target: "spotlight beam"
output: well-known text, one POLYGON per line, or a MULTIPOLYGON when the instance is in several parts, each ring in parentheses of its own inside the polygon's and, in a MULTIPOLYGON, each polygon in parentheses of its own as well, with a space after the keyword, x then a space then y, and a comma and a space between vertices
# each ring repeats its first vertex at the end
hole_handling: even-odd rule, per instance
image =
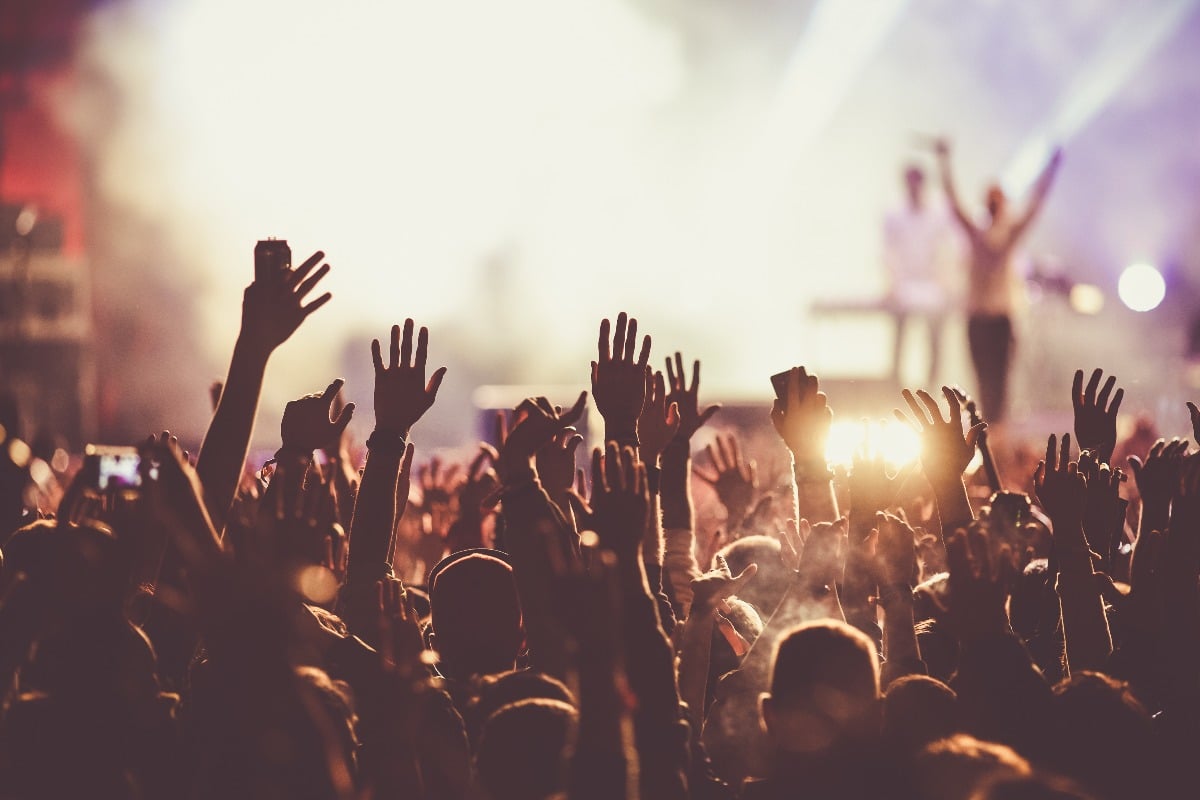
POLYGON ((1179 28, 1196 5, 1198 0, 1166 0, 1156 9, 1148 13, 1143 4, 1129 4, 1122 15, 1108 27, 1109 32, 1092 56, 1083 63, 1070 82, 1054 115, 1037 127, 1012 157, 1002 174, 1002 184, 1011 196, 1018 196, 1028 190, 1046 162, 1054 146, 1063 144, 1087 126, 1108 104, 1137 71, 1179 28))

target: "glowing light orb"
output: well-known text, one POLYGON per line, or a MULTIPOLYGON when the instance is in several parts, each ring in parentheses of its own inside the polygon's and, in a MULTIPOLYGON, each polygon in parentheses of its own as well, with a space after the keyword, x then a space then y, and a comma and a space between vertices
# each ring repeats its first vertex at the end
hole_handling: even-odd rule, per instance
POLYGON ((1118 283, 1118 294, 1123 303, 1132 310, 1140 312, 1150 311, 1158 306, 1165 297, 1166 289, 1165 280, 1158 270, 1146 263, 1136 263, 1123 270, 1118 283))

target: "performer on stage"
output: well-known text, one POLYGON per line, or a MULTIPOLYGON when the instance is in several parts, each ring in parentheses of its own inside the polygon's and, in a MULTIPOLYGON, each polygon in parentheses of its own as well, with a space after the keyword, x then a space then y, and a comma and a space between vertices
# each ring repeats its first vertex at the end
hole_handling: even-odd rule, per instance
POLYGON ((1007 411, 1008 382, 1014 345, 1013 318, 1021 303, 1023 287, 1015 265, 1016 246, 1040 211, 1054 179, 1061 160, 1061 150, 1056 149, 1034 185, 1029 202, 1021 214, 1010 213, 1005 192, 995 183, 987 191, 985 199, 988 217, 984 226, 977 225, 964 210, 957 194, 950 168, 950 146, 947 140, 939 140, 936 145, 943 185, 953 214, 967 235, 970 249, 966 300, 969 350, 976 376, 984 418, 993 423, 1003 421, 1007 411))
POLYGON ((892 377, 901 384, 901 365, 906 335, 912 317, 925 318, 929 334, 928 386, 936 386, 940 364, 941 342, 947 311, 955 299, 953 268, 957 253, 955 232, 944 209, 927 201, 925 190, 925 175, 919 167, 911 164, 904 172, 906 199, 904 207, 889 212, 885 220, 883 259, 889 281, 887 303, 895 319, 892 377))

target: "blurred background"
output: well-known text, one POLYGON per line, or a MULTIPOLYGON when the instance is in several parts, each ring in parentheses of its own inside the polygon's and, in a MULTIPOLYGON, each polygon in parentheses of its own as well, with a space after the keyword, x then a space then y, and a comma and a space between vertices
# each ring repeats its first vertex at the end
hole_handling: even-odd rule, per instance
MULTIPOLYGON (((975 210, 993 178, 1019 198, 1055 144, 1065 147, 1064 167, 1024 252, 1031 282, 1014 375, 1013 425, 1067 410, 1071 371, 1100 365, 1127 386, 1126 408, 1186 422, 1182 401, 1200 393, 1200 15, 1193 0, 659 0, 343 0, 0 0, 0 377, 18 401, 26 436, 47 425, 71 440, 126 442, 166 427, 197 443, 209 419, 208 385, 226 370, 258 238, 287 238, 296 264, 320 248, 334 268, 322 286, 335 296, 273 357, 256 436, 272 448, 284 402, 345 376, 361 436, 371 426, 369 341, 408 315, 431 328, 431 361, 451 368, 421 441, 444 448, 480 435, 462 425, 475 409, 539 386, 565 401, 586 384, 599 318, 628 310, 655 339, 655 362, 676 349, 704 361, 704 395, 711 401, 763 405, 772 395, 768 375, 804 363, 826 380, 836 411, 885 415, 896 403, 890 320, 877 307, 886 285, 881 250, 884 215, 902 202, 902 170, 913 162, 934 176, 929 137, 951 138, 961 192, 975 210)), ((940 379, 973 387, 960 318, 949 330, 940 379)), ((909 386, 924 383, 924 349, 915 338, 897 376, 909 386)))

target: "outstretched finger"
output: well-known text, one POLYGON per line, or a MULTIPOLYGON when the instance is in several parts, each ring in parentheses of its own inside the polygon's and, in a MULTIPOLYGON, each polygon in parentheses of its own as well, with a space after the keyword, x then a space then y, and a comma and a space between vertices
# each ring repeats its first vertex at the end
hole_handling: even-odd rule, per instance
POLYGON ((648 335, 644 335, 637 362, 639 366, 645 368, 648 363, 650 355, 652 343, 651 337, 648 335))
POLYGON ((338 378, 332 381, 321 396, 321 399, 328 404, 331 404, 334 398, 338 393, 344 384, 344 379, 338 378))
POLYGON ((1096 398, 1097 404, 1102 410, 1106 408, 1109 397, 1116 383, 1116 376, 1110 375, 1105 382, 1096 398))
POLYGON ((1083 399, 1082 393, 1083 389, 1083 369, 1075 370, 1073 379, 1071 395, 1073 408, 1077 410, 1081 407, 1083 399))
POLYGON ((404 322, 400 353, 400 364, 403 366, 409 366, 411 362, 413 349, 413 335, 415 324, 411 318, 407 318, 404 322))
POLYGON ((1099 385, 1099 381, 1103 374, 1101 369, 1097 368, 1093 372, 1089 380, 1085 389, 1083 398, 1084 404, 1090 406, 1095 405, 1096 397, 1096 392, 1099 385))
POLYGON ((297 298, 302 298, 309 294, 313 289, 329 272, 331 268, 329 264, 324 264, 313 274, 301 283, 297 288, 294 293, 297 298))
POLYGON ((587 395, 587 391, 582 391, 574 405, 560 416, 560 420, 565 426, 572 425, 582 418, 586 405, 587 395))
POLYGON ((414 367, 421 372, 425 370, 427 361, 428 345, 428 329, 423 326, 419 328, 414 367))
POLYGON ((637 323, 637 319, 630 317, 628 322, 623 359, 627 362, 632 362, 633 358, 633 353, 636 346, 637 323))
POLYGON ((625 351, 626 333, 628 322, 628 318, 626 312, 619 312, 613 335, 612 350, 612 355, 614 359, 618 361, 622 359, 625 351))
POLYGON ((302 312, 305 317, 312 314, 332 299, 332 293, 326 292, 311 302, 301 307, 302 312))
POLYGON ((355 408, 355 404, 351 401, 343 407, 340 413, 334 421, 334 426, 339 435, 345 430, 352 418, 355 408))
POLYGON ((393 325, 391 331, 390 358, 390 368, 396 368, 400 362, 400 343, 401 329, 399 325, 393 325))
POLYGON ((610 360, 611 356, 610 347, 610 322, 607 318, 603 318, 600 325, 598 344, 598 350, 599 360, 602 362, 610 360))

